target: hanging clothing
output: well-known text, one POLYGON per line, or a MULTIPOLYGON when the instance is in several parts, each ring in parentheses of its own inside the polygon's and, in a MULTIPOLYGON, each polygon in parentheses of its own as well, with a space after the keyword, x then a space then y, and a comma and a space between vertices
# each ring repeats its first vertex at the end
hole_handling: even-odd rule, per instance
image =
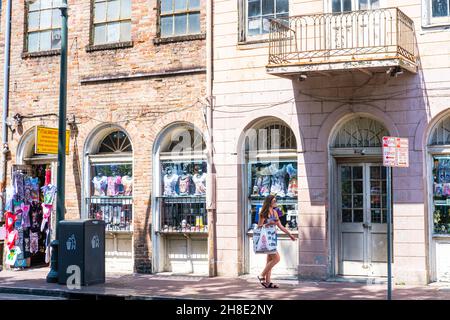
POLYGON ((22 228, 27 228, 31 227, 29 212, 30 212, 30 205, 26 205, 23 203, 21 204, 22 216, 22 222, 21 224, 22 228))
POLYGON ((30 253, 33 254, 37 253, 39 250, 39 234, 36 232, 30 232, 30 253))
POLYGON ((24 198, 25 193, 24 178, 24 174, 20 171, 15 171, 13 174, 13 185, 15 189, 16 199, 17 200, 23 200, 24 198))
POLYGON ((30 230, 35 233, 39 232, 40 230, 41 225, 43 216, 42 213, 42 208, 40 204, 36 203, 35 203, 31 205, 31 228, 30 230))
POLYGON ((12 212, 13 210, 13 201, 15 194, 15 188, 12 186, 10 186, 6 188, 6 199, 5 206, 4 210, 12 212))
POLYGON ((39 200, 39 178, 37 177, 35 178, 30 178, 31 188, 31 201, 35 201, 38 202, 39 200))
POLYGON ((206 184, 205 186, 206 180, 206 174, 204 173, 200 174, 202 175, 196 174, 194 175, 192 179, 194 183, 195 187, 195 194, 198 195, 202 195, 206 193, 206 184))
POLYGON ((56 195, 56 186, 50 184, 41 188, 42 191, 44 196, 44 204, 53 204, 55 193, 56 195))
POLYGON ((44 204, 46 203, 42 204, 43 213, 43 217, 40 230, 42 232, 44 231, 46 224, 48 224, 51 214, 53 206, 53 204, 44 204))
POLYGON ((171 196, 176 195, 176 186, 178 179, 178 175, 174 174, 171 174, 170 177, 167 173, 163 178, 164 182, 164 191, 163 195, 166 196, 171 196))
POLYGON ((122 177, 122 182, 124 189, 124 195, 127 196, 131 196, 132 194, 132 177, 127 175, 122 177))
POLYGON ((94 196, 106 196, 106 192, 108 184, 107 183, 107 177, 105 176, 97 176, 93 178, 92 182, 94 186, 94 196))
POLYGON ((116 181, 115 177, 111 177, 113 176, 107 178, 107 196, 115 196, 116 194, 116 181))
POLYGON ((286 188, 286 167, 284 166, 283 168, 275 172, 274 173, 271 178, 271 184, 270 193, 278 196, 283 197, 285 196, 286 188))
POLYGON ((191 178, 189 174, 185 175, 183 175, 179 177, 178 181, 179 195, 187 195, 191 193, 190 191, 191 189, 191 178))
POLYGON ((123 194, 123 188, 122 181, 122 177, 117 175, 116 177, 115 175, 115 182, 114 180, 115 186, 115 194, 116 196, 122 194, 123 194))
POLYGON ((48 168, 45 171, 45 186, 47 186, 47 185, 51 184, 51 170, 52 169, 48 168))
POLYGON ((17 219, 17 215, 14 214, 10 212, 6 212, 5 217, 5 224, 7 233, 12 232, 14 228, 15 223, 17 219))

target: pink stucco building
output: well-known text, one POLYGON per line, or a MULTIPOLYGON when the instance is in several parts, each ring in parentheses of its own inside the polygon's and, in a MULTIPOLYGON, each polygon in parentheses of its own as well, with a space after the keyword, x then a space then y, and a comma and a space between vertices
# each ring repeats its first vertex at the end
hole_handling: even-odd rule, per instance
POLYGON ((252 228, 265 188, 276 188, 277 174, 285 174, 284 192, 278 193, 278 204, 283 210, 287 226, 299 234, 296 243, 280 234, 281 263, 274 268, 274 273, 311 278, 386 277, 386 221, 387 195, 391 191, 393 208, 393 274, 395 283, 423 283, 450 280, 450 219, 447 199, 450 180, 449 127, 450 62, 449 1, 417 0, 402 1, 312 0, 239 0, 214 0, 213 14, 214 76, 214 127, 215 163, 217 171, 217 224, 218 274, 260 273, 264 261, 252 252, 252 228), (409 167, 392 169, 392 191, 386 188, 386 170, 382 165, 381 137, 387 135, 409 138, 409 167), (296 184, 299 192, 287 194, 296 184))

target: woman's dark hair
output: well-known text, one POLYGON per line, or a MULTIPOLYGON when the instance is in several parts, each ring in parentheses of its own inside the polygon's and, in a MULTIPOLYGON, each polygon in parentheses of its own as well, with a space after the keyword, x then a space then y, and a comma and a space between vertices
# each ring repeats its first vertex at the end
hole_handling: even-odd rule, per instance
POLYGON ((259 214, 260 216, 260 218, 268 219, 269 215, 269 210, 272 202, 275 197, 274 195, 268 195, 265 199, 261 210, 259 214))

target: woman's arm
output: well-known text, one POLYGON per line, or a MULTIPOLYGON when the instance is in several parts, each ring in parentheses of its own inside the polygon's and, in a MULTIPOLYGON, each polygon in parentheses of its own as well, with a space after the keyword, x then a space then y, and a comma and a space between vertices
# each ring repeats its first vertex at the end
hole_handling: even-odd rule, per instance
POLYGON ((266 219, 260 216, 259 219, 258 224, 258 228, 261 228, 264 224, 265 220, 266 219))
POLYGON ((280 220, 277 220, 276 225, 293 240, 295 240, 295 237, 281 224, 280 220))

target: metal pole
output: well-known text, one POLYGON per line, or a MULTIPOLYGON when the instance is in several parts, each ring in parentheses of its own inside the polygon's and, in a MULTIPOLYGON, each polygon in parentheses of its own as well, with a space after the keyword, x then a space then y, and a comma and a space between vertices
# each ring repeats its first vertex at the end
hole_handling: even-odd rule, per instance
POLYGON ((55 230, 55 239, 52 244, 51 270, 47 276, 47 282, 58 282, 58 267, 57 263, 58 257, 58 225, 60 221, 64 219, 65 211, 65 177, 66 155, 66 115, 67 93, 67 53, 68 31, 68 27, 67 0, 62 0, 62 4, 60 8, 62 17, 61 36, 61 51, 60 74, 59 110, 58 133, 58 157, 57 180, 57 206, 55 230))
POLYGON ((1 156, 2 166, 0 172, 1 196, 0 221, 2 218, 6 200, 5 195, 7 164, 8 142, 8 134, 7 119, 9 107, 9 100, 10 56, 11 23, 11 1, 13 0, 8 0, 6 4, 5 35, 5 48, 4 75, 3 109, 2 112, 2 152, 1 156))
POLYGON ((391 250, 392 246, 391 228, 392 216, 392 208, 391 191, 392 167, 387 167, 387 274, 388 278, 387 299, 392 301, 392 269, 391 271, 392 254, 391 250))

